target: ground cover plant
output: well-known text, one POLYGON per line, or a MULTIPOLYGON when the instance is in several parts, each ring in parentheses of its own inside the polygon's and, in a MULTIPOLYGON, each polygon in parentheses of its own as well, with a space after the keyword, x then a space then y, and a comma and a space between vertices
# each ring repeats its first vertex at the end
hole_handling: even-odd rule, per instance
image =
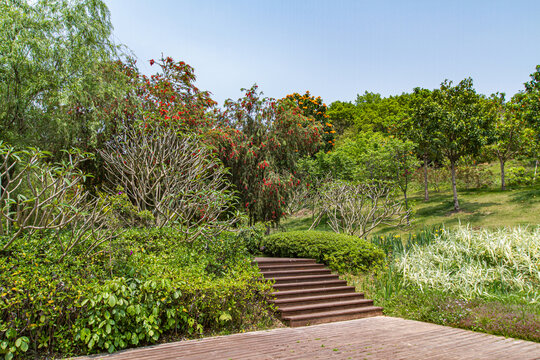
POLYGON ((540 260, 540 228, 510 228, 494 230, 481 229, 477 230, 464 226, 456 229, 441 228, 423 231, 404 240, 398 235, 379 237, 373 240, 387 252, 388 260, 385 269, 377 274, 360 277, 345 276, 361 290, 365 291, 380 305, 384 307, 385 314, 518 338, 540 342, 539 268, 540 260))
POLYGON ((223 233, 211 243, 205 241, 183 242, 184 234, 173 228, 129 230, 121 236, 112 249, 102 247, 100 252, 88 259, 70 255, 60 263, 58 253, 49 249, 55 242, 45 234, 29 236, 20 241, 9 255, 0 257, 0 351, 7 360, 13 357, 35 357, 41 354, 71 355, 119 350, 128 347, 219 332, 238 331, 272 325, 271 310, 265 300, 270 290, 269 285, 258 281, 259 274, 238 235, 233 233, 223 233))

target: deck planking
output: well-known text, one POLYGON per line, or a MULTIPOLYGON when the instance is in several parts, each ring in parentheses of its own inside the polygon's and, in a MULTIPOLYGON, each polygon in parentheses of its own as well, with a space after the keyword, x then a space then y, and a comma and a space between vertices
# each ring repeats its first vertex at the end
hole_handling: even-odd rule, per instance
POLYGON ((235 359, 375 359, 397 359, 485 360, 503 359, 508 360, 540 360, 540 343, 530 342, 415 321, 383 316, 293 328, 283 328, 176 342, 122 351, 112 354, 81 357, 76 360, 143 360, 156 360, 191 359, 196 360, 235 359))

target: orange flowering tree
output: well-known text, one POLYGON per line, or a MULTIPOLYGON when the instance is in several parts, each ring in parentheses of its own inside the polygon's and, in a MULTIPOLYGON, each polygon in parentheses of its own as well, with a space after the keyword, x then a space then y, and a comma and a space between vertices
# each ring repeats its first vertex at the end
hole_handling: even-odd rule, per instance
POLYGON ((308 90, 304 95, 294 93, 286 96, 286 98, 294 102, 299 108, 303 115, 315 122, 319 123, 322 128, 323 133, 322 136, 322 141, 324 145, 321 149, 326 152, 332 150, 335 144, 335 134, 336 132, 331 123, 327 111, 327 106, 322 100, 320 96, 316 97, 312 96, 308 90))
POLYGON ((236 101, 229 100, 225 102, 224 109, 218 116, 219 125, 208 131, 208 138, 213 144, 216 152, 231 173, 231 180, 237 190, 242 206, 248 214, 251 223, 258 221, 271 221, 277 223, 283 215, 292 190, 302 181, 296 175, 296 163, 300 157, 313 154, 318 150, 321 141, 322 129, 320 123, 306 117, 294 102, 287 99, 276 100, 269 98, 264 98, 255 85, 249 89, 242 89, 246 95, 236 101))

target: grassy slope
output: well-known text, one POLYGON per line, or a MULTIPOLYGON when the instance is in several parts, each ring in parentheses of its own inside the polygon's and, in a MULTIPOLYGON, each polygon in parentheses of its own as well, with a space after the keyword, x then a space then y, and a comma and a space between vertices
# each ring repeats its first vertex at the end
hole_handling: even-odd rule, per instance
MULTIPOLYGON (((540 224, 540 183, 532 187, 509 188, 505 191, 500 191, 500 173, 496 164, 491 164, 490 169, 493 173, 492 177, 493 183, 488 189, 458 189, 458 197, 462 211, 457 213, 453 212, 453 200, 450 186, 443 187, 440 192, 430 191, 430 199, 427 203, 423 201, 423 191, 417 183, 414 190, 410 192, 414 211, 412 228, 398 229, 383 226, 376 228, 372 235, 383 234, 391 232, 398 233, 416 232, 426 226, 441 225, 450 227, 460 224, 470 224, 474 227, 495 227, 525 225, 531 224, 536 225, 540 224)), ((282 230, 307 230, 311 225, 313 219, 309 216, 292 217, 282 222, 282 230)), ((322 220, 317 230, 332 231, 322 220)))

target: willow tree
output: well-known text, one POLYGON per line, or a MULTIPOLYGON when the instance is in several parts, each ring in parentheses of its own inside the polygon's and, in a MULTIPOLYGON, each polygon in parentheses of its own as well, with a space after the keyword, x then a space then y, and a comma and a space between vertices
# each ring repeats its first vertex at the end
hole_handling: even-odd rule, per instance
POLYGON ((37 146, 52 151, 75 146, 86 148, 95 143, 98 135, 107 125, 100 111, 110 101, 126 91, 125 85, 115 66, 119 51, 117 46, 111 41, 112 28, 109 11, 102 0, 8 0, 0 2, 0 139, 16 144, 37 146))

